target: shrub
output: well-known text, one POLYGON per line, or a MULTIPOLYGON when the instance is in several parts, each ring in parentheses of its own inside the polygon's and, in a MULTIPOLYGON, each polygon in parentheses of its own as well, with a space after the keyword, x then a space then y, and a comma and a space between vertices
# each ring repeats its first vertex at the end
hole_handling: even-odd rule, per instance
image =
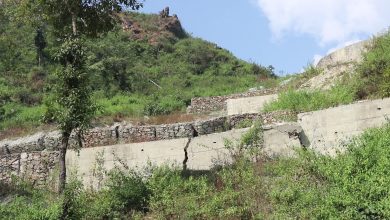
POLYGON ((390 218, 390 194, 388 188, 390 181, 389 171, 390 161, 390 126, 386 125, 385 127, 366 131, 362 136, 352 141, 346 148, 346 152, 334 158, 329 156, 321 156, 309 151, 305 152, 300 152, 300 156, 295 159, 288 159, 281 162, 273 167, 279 178, 273 189, 271 194, 277 215, 281 218, 293 218, 304 219, 308 218, 325 219, 386 219, 390 218))
POLYGON ((116 168, 109 172, 104 187, 99 191, 86 191, 82 196, 83 205, 80 207, 85 209, 83 216, 84 219, 113 219, 124 218, 124 216, 129 216, 129 218, 135 213, 141 212, 142 213, 148 211, 148 202, 150 195, 149 189, 147 187, 145 182, 140 175, 135 172, 128 170, 123 171, 116 168))
POLYGON ((7 198, 8 202, 4 202, 0 203, 0 219, 19 220, 39 220, 44 219, 51 220, 55 220, 60 218, 62 211, 61 200, 57 199, 53 194, 47 191, 43 190, 39 190, 33 189, 31 185, 19 179, 14 178, 10 185, 0 184, 0 196, 7 198))
POLYGON ((372 44, 369 48, 368 52, 364 56, 363 62, 358 66, 357 70, 359 74, 359 81, 357 95, 359 98, 374 97, 386 97, 390 96, 390 33, 388 32, 383 35, 384 36, 375 37, 372 44))
POLYGON ((256 171, 256 165, 252 163, 253 154, 244 154, 245 150, 253 153, 261 141, 261 126, 257 123, 242 139, 237 142, 230 141, 228 147, 234 154, 235 161, 230 165, 219 170, 215 169, 208 173, 202 173, 198 175, 189 175, 178 169, 167 166, 158 168, 154 170, 148 182, 149 187, 152 193, 150 201, 150 214, 154 217, 168 219, 248 219, 261 217, 264 206, 263 184, 260 177, 256 171))

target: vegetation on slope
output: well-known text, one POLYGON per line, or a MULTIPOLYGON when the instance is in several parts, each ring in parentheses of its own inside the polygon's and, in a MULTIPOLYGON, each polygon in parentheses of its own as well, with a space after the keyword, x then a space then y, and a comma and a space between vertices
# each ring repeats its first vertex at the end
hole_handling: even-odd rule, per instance
MULTIPOLYGON (((101 106, 99 116, 107 116, 119 119, 127 116, 136 117, 145 115, 158 115, 183 110, 189 103, 191 98, 197 96, 204 96, 221 95, 244 91, 249 88, 257 86, 261 81, 274 76, 272 69, 245 62, 236 58, 229 52, 212 43, 189 36, 182 28, 176 17, 161 18, 157 15, 149 15, 134 13, 120 15, 117 28, 99 39, 87 41, 88 49, 87 70, 92 79, 92 86, 97 104, 101 106)), ((27 125, 39 125, 46 106, 52 104, 51 94, 53 90, 52 86, 57 79, 54 73, 60 69, 53 61, 54 53, 58 43, 51 32, 51 27, 44 27, 39 39, 37 30, 10 19, 5 8, 1 8, 0 49, 0 130, 27 125), (41 65, 38 65, 38 51, 40 51, 41 65)), ((50 113, 47 118, 50 123, 50 113)))
POLYGON ((365 54, 363 62, 357 67, 359 83, 358 84, 357 96, 360 98, 381 97, 390 97, 390 30, 382 35, 377 37, 373 37, 373 42, 369 51, 365 54))
POLYGON ((265 105, 265 111, 286 110, 291 110, 297 113, 317 110, 337 106, 341 104, 348 104, 358 100, 370 98, 382 98, 390 96, 390 31, 380 36, 374 38, 372 44, 367 52, 363 56, 363 61, 356 66, 354 70, 356 73, 349 77, 347 73, 344 78, 329 90, 325 91, 321 90, 307 91, 301 90, 297 90, 296 84, 314 75, 321 74, 319 70, 311 66, 308 67, 305 72, 295 77, 289 84, 286 90, 279 95, 279 99, 265 105))
POLYGON ((354 101, 355 99, 353 91, 353 88, 346 86, 339 85, 334 87, 328 91, 322 91, 318 90, 314 91, 294 90, 289 90, 285 92, 280 93, 278 99, 270 103, 266 103, 264 107, 264 111, 289 110, 298 113, 313 111, 337 106, 341 104, 348 104, 354 101))

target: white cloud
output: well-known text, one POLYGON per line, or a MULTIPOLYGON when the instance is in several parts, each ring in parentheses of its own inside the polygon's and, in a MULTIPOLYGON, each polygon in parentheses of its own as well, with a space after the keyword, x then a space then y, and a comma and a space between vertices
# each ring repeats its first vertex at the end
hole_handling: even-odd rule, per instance
POLYGON ((357 38, 362 35, 372 35, 382 30, 390 25, 390 14, 388 10, 390 7, 390 1, 386 0, 257 0, 257 3, 269 21, 269 25, 274 35, 279 38, 286 33, 291 32, 301 34, 307 34, 315 37, 322 46, 327 45, 342 44, 357 38))

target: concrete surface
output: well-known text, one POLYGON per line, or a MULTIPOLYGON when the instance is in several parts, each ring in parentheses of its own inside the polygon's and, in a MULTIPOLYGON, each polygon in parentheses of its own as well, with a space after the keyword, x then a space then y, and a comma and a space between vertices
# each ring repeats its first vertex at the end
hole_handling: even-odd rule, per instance
POLYGON ((301 147, 301 138, 304 136, 303 131, 299 124, 295 123, 288 123, 284 124, 274 125, 264 128, 264 150, 265 154, 271 157, 285 156, 289 157, 294 155, 294 148, 301 147))
MULTIPOLYGON (((187 138, 149 142, 118 145, 99 147, 81 149, 79 153, 72 151, 68 151, 66 158, 66 163, 69 170, 74 172, 73 176, 75 175, 83 180, 85 186, 99 187, 99 170, 110 170, 116 167, 123 168, 123 165, 141 171, 150 163, 157 166, 167 164, 182 167, 185 160, 186 168, 190 170, 208 170, 217 165, 223 165, 232 161, 231 155, 229 150, 225 148, 225 140, 230 140, 234 143, 239 142, 242 135, 250 129, 246 128, 219 133, 201 136, 190 139, 187 138), (100 168, 98 162, 99 158, 101 159, 100 168)), ((281 124, 266 127, 264 131, 264 150, 269 156, 288 155, 294 154, 292 148, 299 145, 299 140, 298 135, 302 129, 295 124, 281 124)))
POLYGON ((154 165, 161 165, 165 163, 171 163, 175 165, 181 166, 184 159, 184 147, 189 139, 183 137, 182 139, 178 139, 138 143, 98 147, 81 149, 79 153, 73 151, 69 151, 66 156, 66 164, 69 170, 77 170, 77 176, 82 178, 85 185, 96 185, 94 175, 94 168, 97 169, 97 159, 99 154, 103 154, 103 166, 105 170, 110 170, 116 166, 122 169, 121 161, 128 167, 136 169, 141 169, 145 167, 149 160, 154 165))
POLYGON ((249 130, 249 127, 244 129, 239 129, 221 133, 207 135, 198 137, 193 139, 190 144, 187 150, 188 154, 188 169, 193 170, 208 170, 215 166, 225 164, 231 162, 231 158, 229 152, 225 147, 225 140, 229 140, 234 142, 238 142, 243 134, 249 130))
POLYGON ((310 147, 321 153, 334 155, 338 151, 342 151, 342 145, 347 144, 351 138, 361 133, 368 128, 378 127, 386 123, 386 117, 390 115, 390 98, 380 100, 364 101, 349 105, 342 106, 314 112, 304 113, 298 115, 298 121, 302 128, 307 138, 307 142, 305 145, 310 147))
POLYGON ((271 95, 260 96, 243 98, 233 99, 229 99, 225 102, 227 102, 227 113, 228 115, 232 115, 250 113, 259 113, 263 108, 265 103, 270 102, 277 99, 279 95, 275 94, 271 94, 271 95))

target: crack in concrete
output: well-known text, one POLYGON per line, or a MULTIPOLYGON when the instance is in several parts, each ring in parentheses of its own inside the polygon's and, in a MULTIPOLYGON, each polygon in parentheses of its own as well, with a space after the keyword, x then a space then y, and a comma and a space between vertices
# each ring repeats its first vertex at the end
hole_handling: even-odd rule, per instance
POLYGON ((189 138, 188 139, 188 140, 184 148, 184 154, 183 167, 183 171, 186 171, 187 169, 187 163, 189 158, 188 157, 188 149, 192 139, 191 137, 189 138))

